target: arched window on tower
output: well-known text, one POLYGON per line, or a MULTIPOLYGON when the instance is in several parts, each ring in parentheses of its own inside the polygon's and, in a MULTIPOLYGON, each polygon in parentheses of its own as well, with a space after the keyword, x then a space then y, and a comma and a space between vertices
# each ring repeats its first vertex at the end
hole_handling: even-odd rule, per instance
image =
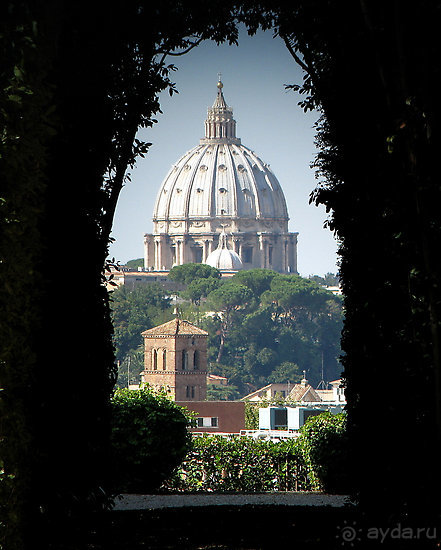
POLYGON ((195 350, 194 353, 194 370, 199 370, 200 366, 200 352, 197 350, 195 350))
POLYGON ((153 370, 157 370, 157 351, 158 350, 154 349, 152 351, 152 364, 153 370))
POLYGON ((188 352, 185 350, 183 350, 182 353, 182 370, 188 370, 188 352))
POLYGON ((164 348, 163 353, 163 370, 166 370, 167 364, 166 351, 164 348))

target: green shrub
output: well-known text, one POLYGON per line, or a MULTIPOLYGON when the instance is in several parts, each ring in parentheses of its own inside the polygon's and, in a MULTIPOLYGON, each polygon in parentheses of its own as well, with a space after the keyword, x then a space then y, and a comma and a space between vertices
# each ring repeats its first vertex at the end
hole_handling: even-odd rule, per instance
POLYGON ((248 430, 257 430, 259 427, 259 408, 262 407, 262 403, 245 402, 245 428, 248 430))
POLYGON ((350 482, 348 476, 348 445, 346 427, 346 412, 334 415, 326 412, 315 417, 310 418, 300 430, 301 434, 297 442, 308 470, 308 477, 313 488, 317 490, 321 489, 327 492, 346 494, 350 491, 350 482))
POLYGON ((116 391, 112 400, 112 432, 111 436, 112 448, 113 487, 116 492, 148 492, 157 490, 164 481, 182 461, 191 447, 191 436, 188 431, 189 416, 183 408, 179 407, 164 394, 147 388, 138 390, 121 389, 116 391))
POLYGON ((278 443, 264 440, 257 440, 247 437, 238 437, 205 436, 195 438, 193 447, 178 471, 164 486, 170 490, 193 491, 219 491, 252 492, 298 490, 309 490, 311 487, 306 475, 306 469, 302 454, 298 449, 295 440, 289 440, 278 443))

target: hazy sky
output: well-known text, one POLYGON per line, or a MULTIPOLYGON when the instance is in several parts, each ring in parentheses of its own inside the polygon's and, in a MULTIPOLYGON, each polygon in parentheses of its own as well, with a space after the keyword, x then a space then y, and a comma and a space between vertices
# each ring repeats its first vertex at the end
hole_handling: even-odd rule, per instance
POLYGON ((153 143, 145 159, 139 159, 132 173, 132 180, 122 190, 117 208, 112 235, 117 241, 110 247, 110 255, 122 263, 143 256, 143 234, 152 232, 152 215, 156 194, 171 165, 187 151, 196 146, 203 135, 207 108, 213 104, 217 91, 217 73, 222 73, 224 99, 234 110, 234 117, 237 122, 237 136, 265 162, 269 164, 279 181, 285 194, 290 220, 288 230, 298 232, 298 270, 304 276, 336 272, 336 243, 331 232, 322 228, 327 215, 323 207, 318 208, 308 203, 310 193, 318 183, 310 166, 315 154, 313 126, 318 114, 305 114, 298 105, 299 95, 285 90, 284 84, 302 83, 302 72, 291 57, 280 38, 272 38, 272 32, 261 32, 250 38, 245 32, 240 34, 239 47, 205 42, 184 56, 169 59, 180 69, 171 76, 180 94, 170 97, 166 91, 161 97, 161 107, 163 114, 156 117, 159 122, 153 128, 140 131, 141 138, 153 143))

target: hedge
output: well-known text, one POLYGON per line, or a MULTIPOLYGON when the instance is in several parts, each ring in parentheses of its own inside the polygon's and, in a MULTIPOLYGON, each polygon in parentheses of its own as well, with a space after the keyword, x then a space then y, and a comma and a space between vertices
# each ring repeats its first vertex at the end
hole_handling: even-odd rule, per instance
POLYGON ((321 490, 337 493, 346 493, 349 489, 349 482, 346 474, 347 468, 346 417, 344 413, 333 415, 328 412, 309 419, 301 429, 299 438, 275 442, 268 440, 257 440, 250 437, 231 436, 227 438, 218 435, 195 437, 192 449, 187 455, 184 461, 171 478, 161 488, 171 491, 246 492, 285 491, 316 491, 321 490))
POLYGON ((231 437, 227 438, 216 436, 195 437, 193 449, 173 477, 165 484, 164 488, 181 491, 253 492, 302 490, 309 490, 313 489, 308 479, 306 466, 299 448, 295 441, 291 440, 278 443, 264 440, 258 440, 248 437, 231 437))

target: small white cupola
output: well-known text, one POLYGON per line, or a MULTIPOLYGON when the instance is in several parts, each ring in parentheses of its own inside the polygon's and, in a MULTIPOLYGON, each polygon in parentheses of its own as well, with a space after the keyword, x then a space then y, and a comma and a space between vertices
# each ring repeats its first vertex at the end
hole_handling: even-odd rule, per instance
POLYGON ((218 269, 221 271, 236 271, 243 268, 242 262, 238 254, 228 248, 227 236, 223 227, 219 237, 219 242, 218 247, 206 258, 205 264, 209 265, 218 269))

